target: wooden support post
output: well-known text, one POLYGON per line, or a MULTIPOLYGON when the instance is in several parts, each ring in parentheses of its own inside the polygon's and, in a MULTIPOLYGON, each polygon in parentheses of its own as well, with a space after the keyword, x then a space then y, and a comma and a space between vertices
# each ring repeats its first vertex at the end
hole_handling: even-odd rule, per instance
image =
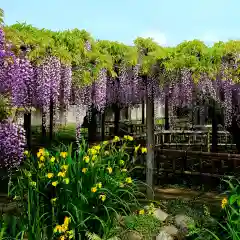
POLYGON ((43 142, 45 140, 46 136, 46 126, 47 124, 46 113, 44 110, 42 113, 42 136, 43 142))
POLYGON ((145 103, 143 99, 142 102, 142 124, 145 124, 145 103))
POLYGON ((216 103, 213 99, 212 112, 212 146, 211 151, 213 152, 217 152, 218 143, 217 134, 217 127, 218 121, 217 123, 216 108, 216 103))
POLYGON ((50 104, 50 120, 49 125, 50 123, 49 128, 49 137, 51 142, 53 139, 53 123, 54 125, 53 121, 54 115, 54 111, 53 107, 54 109, 53 102, 52 98, 51 97, 50 104))
POLYGON ((96 139, 97 126, 96 117, 97 112, 93 105, 92 105, 90 110, 91 112, 91 118, 88 125, 88 141, 90 142, 94 142, 96 139))
POLYGON ((154 166, 154 116, 153 118, 154 112, 154 105, 153 96, 149 98, 148 96, 146 99, 146 120, 147 136, 146 140, 147 144, 147 163, 146 170, 147 168, 146 177, 146 182, 148 186, 147 191, 147 195, 148 199, 152 200, 154 199, 153 186, 154 166))
POLYGON ((168 89, 165 94, 165 130, 169 130, 170 126, 169 125, 169 102, 168 93, 168 89))
POLYGON ((119 128, 120 114, 120 109, 118 105, 116 103, 114 106, 114 135, 117 136, 118 136, 119 132, 119 128))
POLYGON ((105 111, 104 111, 101 116, 101 138, 103 142, 105 139, 105 111))

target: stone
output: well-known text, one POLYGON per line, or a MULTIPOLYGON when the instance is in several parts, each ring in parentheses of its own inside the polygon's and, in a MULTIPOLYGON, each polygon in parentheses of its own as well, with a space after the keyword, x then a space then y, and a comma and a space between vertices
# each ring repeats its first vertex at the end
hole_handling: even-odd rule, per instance
POLYGON ((174 236, 178 236, 179 232, 179 230, 173 225, 166 225, 168 226, 163 226, 161 229, 161 231, 168 233, 170 235, 176 237, 174 236))
POLYGON ((157 235, 156 240, 174 240, 174 238, 169 234, 164 231, 162 231, 157 235))
POLYGON ((142 236, 137 232, 133 231, 129 231, 125 233, 122 238, 124 240, 142 240, 142 236))
POLYGON ((188 216, 183 214, 179 214, 175 216, 175 223, 178 228, 180 228, 180 229, 183 233, 187 233, 189 228, 189 224, 190 225, 194 224, 194 220, 188 216))
POLYGON ((167 219, 169 215, 163 211, 159 208, 154 211, 154 216, 159 219, 159 220, 163 222, 167 219))

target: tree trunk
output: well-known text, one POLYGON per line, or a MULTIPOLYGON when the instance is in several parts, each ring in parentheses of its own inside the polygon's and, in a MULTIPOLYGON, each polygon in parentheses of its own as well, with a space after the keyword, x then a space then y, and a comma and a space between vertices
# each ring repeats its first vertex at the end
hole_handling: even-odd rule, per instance
POLYGON ((24 116, 24 127, 26 134, 27 146, 29 150, 31 147, 31 112, 27 112, 29 113, 25 113, 24 116))
POLYGON ((146 171, 147 169, 146 176, 146 182, 148 186, 147 192, 147 196, 148 198, 153 200, 154 198, 153 189, 153 185, 154 165, 154 105, 153 96, 150 96, 150 99, 148 96, 146 99, 146 120, 147 136, 146 140, 147 146, 147 162, 146 171))

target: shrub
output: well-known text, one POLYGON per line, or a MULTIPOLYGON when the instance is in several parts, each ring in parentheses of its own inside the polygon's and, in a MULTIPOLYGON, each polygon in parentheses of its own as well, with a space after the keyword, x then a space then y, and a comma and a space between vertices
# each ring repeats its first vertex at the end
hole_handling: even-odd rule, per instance
POLYGON ((137 181, 132 179, 130 175, 131 170, 131 165, 130 158, 126 150, 128 143, 132 141, 131 137, 126 137, 121 143, 119 137, 115 137, 112 142, 103 142, 99 145, 88 148, 84 141, 77 153, 72 151, 70 145, 66 151, 52 153, 44 149, 40 149, 35 157, 27 151, 25 152, 26 158, 23 168, 14 176, 11 193, 18 201, 19 207, 22 208, 22 218, 28 232, 28 239, 43 239, 46 234, 48 239, 53 238, 69 239, 73 237, 77 239, 80 235, 84 236, 86 232, 97 233, 101 238, 103 235, 107 237, 115 223, 115 219, 117 215, 127 215, 139 208, 139 204, 137 198, 139 194, 137 181))
POLYGON ((216 231, 209 230, 209 229, 204 227, 202 228, 197 228, 196 226, 192 226, 192 233, 197 233, 199 237, 194 239, 214 239, 219 240, 221 239, 226 240, 224 239, 240 240, 240 184, 239 180, 233 178, 229 180, 223 180, 228 183, 229 187, 229 189, 227 192, 228 197, 222 199, 221 206, 223 213, 224 217, 223 221, 218 221, 217 223, 219 227, 220 228, 216 228, 216 231))

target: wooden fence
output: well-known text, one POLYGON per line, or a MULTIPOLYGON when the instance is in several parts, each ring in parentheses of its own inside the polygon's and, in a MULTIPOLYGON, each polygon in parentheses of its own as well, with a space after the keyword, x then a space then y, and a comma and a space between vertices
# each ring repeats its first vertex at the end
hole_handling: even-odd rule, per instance
MULTIPOLYGON (((155 147, 154 175, 153 177, 155 186, 162 185, 179 185, 184 184, 184 186, 193 187, 200 188, 198 187, 204 186, 204 189, 213 190, 215 191, 217 187, 219 187, 221 183, 221 179, 224 177, 240 177, 240 154, 214 153, 208 152, 194 151, 190 151, 171 149, 162 149, 160 146, 155 147)), ((143 166, 136 173, 136 177, 144 181, 146 176, 146 157, 141 156, 133 163, 143 166)))
POLYGON ((159 173, 163 171, 164 172, 168 172, 181 174, 196 175, 201 175, 215 177, 221 177, 225 175, 231 176, 233 175, 240 174, 240 154, 215 153, 196 151, 190 151, 167 149, 162 149, 156 146, 155 153, 155 163, 156 169, 159 173))

